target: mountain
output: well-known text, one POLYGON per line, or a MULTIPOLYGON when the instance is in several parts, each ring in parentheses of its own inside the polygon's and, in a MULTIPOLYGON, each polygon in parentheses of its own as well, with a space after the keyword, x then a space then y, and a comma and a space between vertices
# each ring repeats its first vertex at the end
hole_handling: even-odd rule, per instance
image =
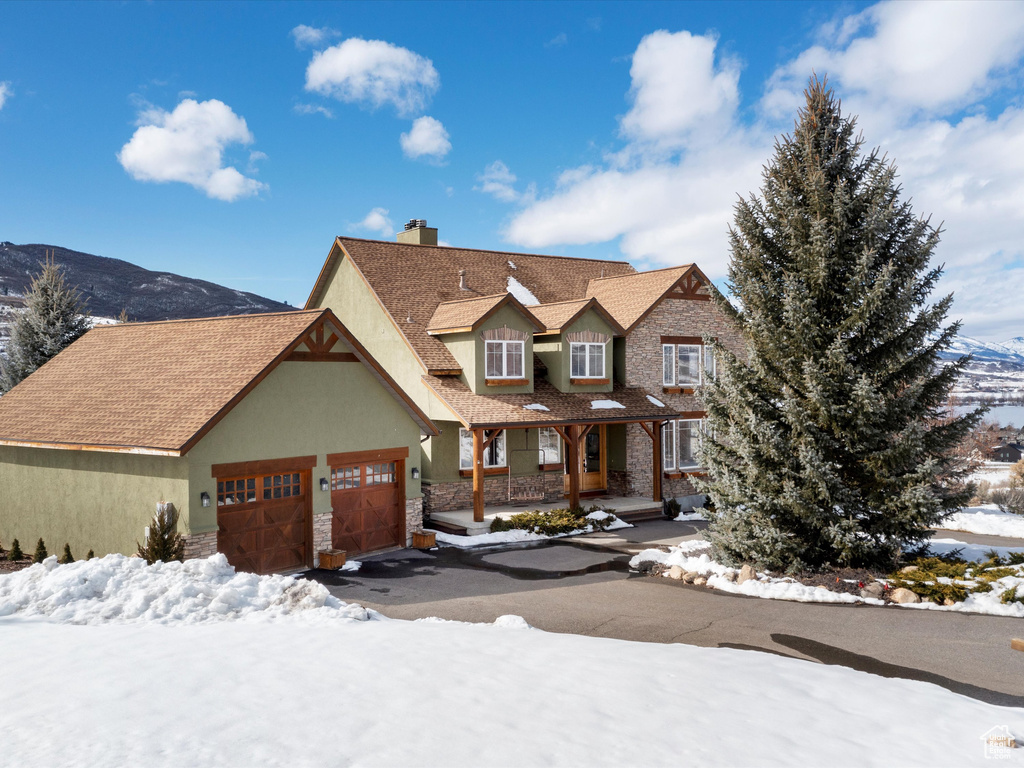
POLYGON ((77 288, 86 302, 86 309, 99 323, 118 317, 124 309, 131 321, 143 321, 260 313, 293 310, 290 305, 209 282, 166 272, 154 272, 124 261, 42 244, 19 245, 0 241, 0 351, 5 346, 14 317, 24 306, 23 297, 49 251, 53 252, 56 263, 63 268, 66 281, 77 288))
POLYGON ((972 354, 972 359, 954 389, 954 395, 966 402, 999 402, 1024 401, 1024 337, 1017 337, 1001 343, 984 342, 968 337, 958 337, 949 349, 941 354, 942 359, 954 360, 965 354, 972 354))
POLYGON ((49 250, 53 252, 55 261, 64 269, 66 281, 81 292, 89 312, 96 317, 118 317, 124 309, 132 321, 145 321, 193 317, 244 314, 292 310, 291 306, 253 294, 232 289, 213 283, 165 272, 154 272, 122 260, 98 256, 44 244, 16 245, 9 242, 0 242, 0 300, 12 294, 16 297, 24 294, 49 250))

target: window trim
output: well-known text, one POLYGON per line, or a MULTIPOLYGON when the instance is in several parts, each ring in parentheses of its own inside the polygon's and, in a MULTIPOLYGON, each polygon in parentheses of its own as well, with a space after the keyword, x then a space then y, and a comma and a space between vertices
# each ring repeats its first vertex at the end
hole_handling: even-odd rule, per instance
POLYGON ((607 342, 578 342, 574 341, 570 343, 569 357, 570 355, 570 379, 588 379, 595 380, 606 379, 605 371, 607 367, 606 355, 607 355, 607 342), (590 365, 591 361, 590 350, 591 347, 600 347, 601 372, 592 371, 590 365), (584 367, 584 372, 576 372, 573 367, 575 362, 574 350, 578 347, 582 347, 584 351, 583 357, 584 367))
MULTIPOLYGON (((502 429, 500 433, 485 450, 484 459, 484 469, 485 473, 497 474, 506 471, 508 467, 507 445, 505 441, 507 430, 502 429), (504 464, 487 464, 488 455, 492 449, 496 452, 499 441, 503 447, 502 452, 504 460, 504 464)), ((462 450, 463 440, 468 440, 471 447, 474 433, 470 430, 460 427, 459 432, 459 473, 467 472, 471 474, 473 469, 472 463, 472 446, 470 452, 470 462, 468 467, 462 467, 462 450)), ((493 430, 485 430, 485 439, 488 432, 493 432, 493 430)))
POLYGON ((675 419, 664 422, 662 434, 662 471, 666 473, 698 474, 704 470, 699 460, 699 448, 703 441, 706 433, 706 417, 694 419, 675 419), (690 450, 694 457, 692 464, 680 465, 679 423, 697 423, 697 450, 690 450), (672 459, 671 464, 666 460, 670 441, 671 441, 672 459))
POLYGON ((552 427, 540 427, 538 430, 538 466, 541 468, 561 468, 563 463, 562 454, 562 439, 560 434, 552 427), (548 432, 554 435, 556 456, 554 462, 545 462, 545 452, 540 443, 542 432, 548 432))
POLYGON ((684 390, 702 386, 707 383, 708 376, 714 377, 716 373, 717 361, 714 351, 714 347, 700 342, 672 342, 662 341, 662 359, 663 387, 684 390), (696 382, 690 381, 679 383, 679 347, 698 347, 698 378, 696 382), (671 371, 671 380, 665 375, 669 372, 666 363, 671 355, 672 364, 671 371))
POLYGON ((518 381, 527 379, 525 363, 526 353, 524 340, 496 340, 486 339, 484 343, 484 366, 485 380, 490 381, 514 380, 518 381), (488 370, 489 354, 490 345, 500 345, 502 350, 500 358, 501 362, 501 375, 491 375, 488 370), (518 374, 508 374, 508 345, 516 345, 519 350, 520 365, 521 369, 518 374))

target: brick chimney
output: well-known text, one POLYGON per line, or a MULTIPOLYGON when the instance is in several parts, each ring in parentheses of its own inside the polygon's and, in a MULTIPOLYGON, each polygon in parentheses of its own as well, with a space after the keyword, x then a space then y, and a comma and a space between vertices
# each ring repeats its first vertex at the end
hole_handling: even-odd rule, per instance
POLYGON ((423 219, 411 219, 404 225, 404 231, 397 233, 397 242, 404 244, 431 245, 435 247, 438 243, 437 232, 437 228, 433 228, 427 227, 427 221, 423 219))

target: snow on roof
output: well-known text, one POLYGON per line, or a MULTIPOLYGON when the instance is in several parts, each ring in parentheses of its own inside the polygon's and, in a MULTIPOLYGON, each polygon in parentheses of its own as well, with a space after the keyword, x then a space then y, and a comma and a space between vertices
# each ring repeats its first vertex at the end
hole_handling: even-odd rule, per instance
MULTIPOLYGON (((613 400, 595 400, 591 402, 591 410, 606 409, 623 409, 626 407, 618 402, 613 400)), ((664 407, 663 403, 660 407, 664 407)))
POLYGON ((513 276, 509 276, 507 283, 507 292, 512 294, 518 301, 524 305, 536 305, 541 303, 534 294, 517 280, 513 276))
POLYGON ((665 407, 664 403, 651 395, 647 395, 647 399, 653 404, 659 407, 665 407))
POLYGON ((548 407, 538 403, 534 403, 523 406, 523 408, 528 410, 543 411, 551 411, 548 407))

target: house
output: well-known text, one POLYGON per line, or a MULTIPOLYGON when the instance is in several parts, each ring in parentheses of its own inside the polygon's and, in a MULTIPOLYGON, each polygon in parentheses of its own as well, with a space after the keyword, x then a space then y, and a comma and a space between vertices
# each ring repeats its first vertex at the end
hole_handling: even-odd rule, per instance
POLYGON ((133 553, 158 505, 170 503, 177 509, 190 558, 222 552, 237 569, 265 573, 314 566, 320 550, 333 547, 357 553, 408 544, 421 523, 422 502, 418 469, 421 437, 440 434, 429 418, 329 309, 206 319, 99 326, 88 332, 0 399, 0 537, 7 545, 16 536, 29 547, 41 536, 53 551, 68 542, 75 554, 133 553))
POLYGON ((1015 463, 1021 460, 1023 453, 1021 445, 1010 443, 1006 443, 992 448, 989 455, 990 461, 1015 463))
POLYGON ((644 497, 660 507, 662 497, 682 498, 692 505, 700 500, 691 479, 702 472, 696 453, 705 415, 695 394, 716 363, 707 336, 738 353, 742 347, 737 329, 712 299, 714 287, 695 264, 641 272, 625 262, 475 250, 438 245, 437 230, 413 219, 393 242, 338 237, 333 244, 305 308, 330 308, 441 431, 421 444, 422 482, 425 510, 435 520, 455 511, 472 509, 464 527, 472 532, 486 528, 485 508, 517 500, 556 501, 566 498, 573 507, 588 496, 644 497))

